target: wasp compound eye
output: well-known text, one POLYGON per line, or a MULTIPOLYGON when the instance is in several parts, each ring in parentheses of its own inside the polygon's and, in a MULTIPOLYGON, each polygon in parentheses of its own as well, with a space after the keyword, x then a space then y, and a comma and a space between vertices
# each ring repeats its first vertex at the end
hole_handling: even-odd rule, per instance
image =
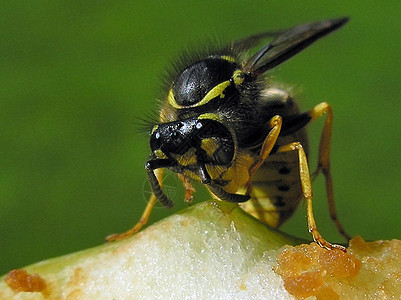
POLYGON ((209 58, 193 64, 185 69, 181 73, 175 81, 172 88, 173 95, 174 95, 176 104, 183 107, 193 106, 202 101, 211 90, 223 82, 228 82, 237 68, 238 66, 234 62, 221 58, 215 57, 217 58, 209 58))
POLYGON ((156 128, 151 135, 150 140, 150 147, 152 151, 154 151, 160 149, 161 143, 161 137, 160 133, 156 128))
MULTIPOLYGON (((232 135, 226 126, 219 121, 212 119, 204 118, 206 119, 199 119, 196 124, 197 131, 197 135, 200 140, 200 147, 206 155, 206 162, 213 165, 217 165, 228 166, 232 161, 234 157, 235 148, 235 144, 234 139, 232 135)), ((213 117, 213 114, 210 116, 213 117)))

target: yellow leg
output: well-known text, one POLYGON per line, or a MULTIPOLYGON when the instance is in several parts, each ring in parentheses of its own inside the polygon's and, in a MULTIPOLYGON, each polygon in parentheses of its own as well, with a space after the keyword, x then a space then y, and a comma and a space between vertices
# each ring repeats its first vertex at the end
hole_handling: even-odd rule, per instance
POLYGON ((321 137, 320 142, 319 148, 319 152, 318 165, 316 170, 313 174, 313 177, 317 176, 320 171, 322 171, 325 179, 326 190, 330 213, 330 217, 336 226, 339 233, 344 236, 345 240, 350 240, 351 238, 345 231, 343 227, 339 221, 337 217, 334 200, 332 179, 330 169, 330 153, 331 139, 332 127, 333 115, 332 110, 329 104, 324 102, 317 105, 310 111, 308 113, 311 118, 310 122, 315 120, 320 117, 326 114, 326 118, 321 137))
MULTIPOLYGON (((127 231, 123 233, 119 234, 113 234, 106 237, 106 240, 109 242, 122 240, 130 237, 134 234, 138 232, 147 222, 150 216, 154 206, 157 200, 154 194, 152 194, 142 215, 140 219, 135 225, 134 227, 127 231)), ((156 169, 156 175, 160 184, 162 181, 162 169, 158 169, 157 171, 156 169)))
POLYGON ((313 213, 312 200, 312 189, 309 171, 307 158, 304 150, 302 146, 299 142, 295 142, 280 147, 277 152, 285 152, 292 151, 296 150, 298 152, 299 168, 299 173, 304 198, 305 197, 307 204, 307 209, 308 227, 309 231, 312 235, 315 242, 319 244, 320 246, 330 250, 335 249, 346 251, 346 248, 340 245, 332 244, 325 240, 318 231, 317 228, 313 213))
POLYGON ((273 117, 270 121, 270 130, 267 136, 264 141, 260 152, 258 161, 250 168, 249 173, 249 179, 245 186, 248 196, 251 192, 251 185, 250 185, 252 177, 255 173, 265 161, 268 156, 271 152, 272 149, 276 142, 280 132, 282 124, 282 118, 278 115, 273 117))

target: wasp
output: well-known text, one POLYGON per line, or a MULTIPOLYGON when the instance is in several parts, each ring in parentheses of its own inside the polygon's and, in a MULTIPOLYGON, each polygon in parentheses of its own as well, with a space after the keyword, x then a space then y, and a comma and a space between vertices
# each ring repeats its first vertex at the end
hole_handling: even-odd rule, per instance
POLYGON ((186 189, 185 200, 191 202, 194 189, 190 181, 202 182, 217 199, 238 203, 242 209, 272 227, 278 227, 292 215, 302 198, 306 201, 308 228, 315 241, 324 248, 346 250, 343 246, 329 243, 318 232, 313 213, 311 177, 308 164, 308 143, 305 127, 316 119, 325 116, 319 148, 318 165, 314 176, 321 172, 324 176, 331 217, 340 232, 346 239, 350 240, 337 218, 335 210, 329 160, 333 114, 330 105, 324 101, 305 113, 300 111, 290 92, 273 83, 265 74, 321 38, 344 25, 348 17, 305 24, 286 30, 257 34, 207 52, 196 53, 174 68, 166 85, 166 100, 160 112, 160 122, 151 129, 150 136, 151 155, 145 167, 153 194, 139 222, 130 230, 123 234, 109 236, 109 240, 122 239, 138 231, 147 221, 156 200, 168 207, 173 207, 172 203, 161 187, 162 169, 168 169, 178 174, 186 189), (252 55, 251 51, 261 40, 271 38, 270 42, 252 55))

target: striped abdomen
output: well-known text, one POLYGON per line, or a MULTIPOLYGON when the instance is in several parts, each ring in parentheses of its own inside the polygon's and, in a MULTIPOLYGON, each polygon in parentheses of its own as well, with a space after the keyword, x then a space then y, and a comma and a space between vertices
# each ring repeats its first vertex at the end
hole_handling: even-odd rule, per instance
MULTIPOLYGON (((241 208, 268 225, 274 227, 278 227, 291 216, 302 198, 302 189, 300 179, 299 170, 298 155, 297 151, 291 151, 280 153, 271 153, 263 164, 254 175, 251 182, 252 189, 251 200, 241 204, 241 208)), ((289 136, 279 137, 276 143, 277 148, 294 142, 300 142, 307 153, 308 148, 306 134, 304 128, 289 136)))

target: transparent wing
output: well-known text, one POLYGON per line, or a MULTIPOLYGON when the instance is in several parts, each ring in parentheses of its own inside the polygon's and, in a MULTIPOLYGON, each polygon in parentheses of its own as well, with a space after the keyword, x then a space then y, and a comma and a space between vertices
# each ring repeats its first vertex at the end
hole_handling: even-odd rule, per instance
MULTIPOLYGON (((274 40, 265 46, 248 60, 243 70, 250 76, 255 78, 285 61, 301 51, 322 37, 339 28, 347 22, 349 18, 340 18, 340 19, 320 21, 320 22, 304 24, 292 28, 286 31, 276 33, 274 40)), ((247 38, 238 42, 237 43, 242 47, 246 47, 254 45, 262 38, 270 36, 273 33, 264 33, 247 38)))

